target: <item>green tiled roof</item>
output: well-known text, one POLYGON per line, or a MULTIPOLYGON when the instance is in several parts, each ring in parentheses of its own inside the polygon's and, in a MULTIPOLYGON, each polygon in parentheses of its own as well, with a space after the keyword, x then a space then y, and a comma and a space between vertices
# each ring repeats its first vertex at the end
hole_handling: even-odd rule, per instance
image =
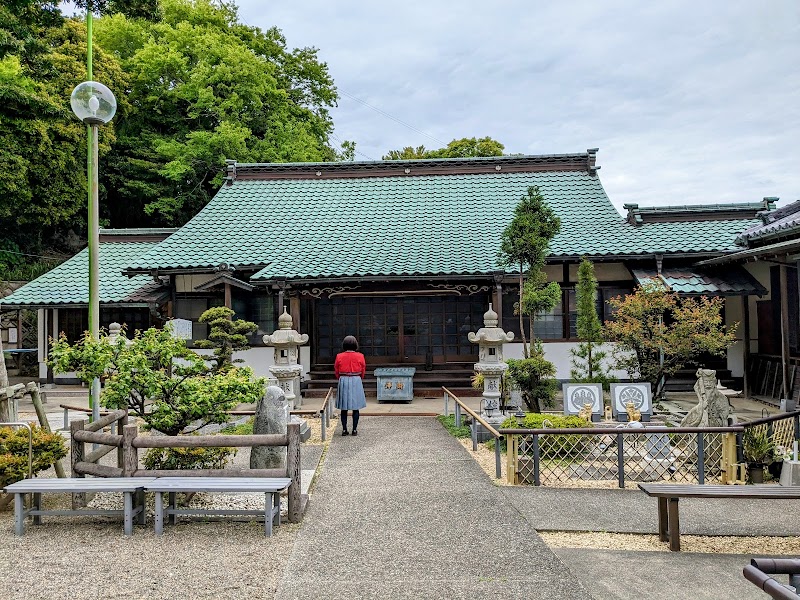
POLYGON ((688 295, 712 295, 716 296, 741 295, 763 295, 768 292, 757 280, 741 267, 736 266, 722 267, 709 270, 701 270, 686 268, 675 268, 663 269, 660 274, 656 270, 648 269, 634 269, 632 273, 637 281, 642 284, 657 283, 665 284, 669 290, 688 295))
MULTIPOLYGON (((0 306, 6 307, 27 306, 55 306, 64 304, 87 305, 89 293, 88 286, 88 250, 84 249, 72 258, 14 292, 0 301, 0 306)), ((140 256, 156 246, 158 242, 102 242, 99 246, 99 294, 101 303, 141 303, 146 302, 138 292, 152 287, 153 281, 149 275, 138 275, 131 277, 121 274, 124 268, 140 256)))
MULTIPOLYGON (((563 155, 554 157, 524 157, 492 158, 498 167, 479 165, 488 172, 470 173, 413 174, 417 167, 439 167, 424 161, 370 163, 362 168, 384 169, 378 176, 349 176, 345 173, 317 173, 316 166, 299 175, 285 165, 238 165, 231 168, 230 185, 224 185, 208 205, 175 234, 128 265, 132 272, 209 269, 226 262, 239 270, 257 270, 253 280, 483 274, 497 271, 497 252, 502 231, 512 218, 513 210, 529 186, 536 185, 562 222, 561 231, 551 243, 551 259, 586 256, 593 258, 675 252, 717 252, 732 248, 734 237, 753 222, 748 220, 645 223, 637 226, 627 223, 612 205, 592 167, 580 168, 581 155, 563 155), (540 165, 550 160, 549 168, 520 172, 499 165, 540 165)), ((462 159, 457 165, 475 166, 462 159)), ((340 172, 346 165, 333 164, 340 172)))

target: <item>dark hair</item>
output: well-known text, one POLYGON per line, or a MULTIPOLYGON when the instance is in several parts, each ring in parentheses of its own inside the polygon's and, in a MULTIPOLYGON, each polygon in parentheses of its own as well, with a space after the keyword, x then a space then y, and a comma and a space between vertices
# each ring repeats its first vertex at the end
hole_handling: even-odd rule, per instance
POLYGON ((344 338, 342 345, 343 350, 347 351, 350 350, 357 351, 359 347, 357 339, 354 336, 350 335, 344 338))

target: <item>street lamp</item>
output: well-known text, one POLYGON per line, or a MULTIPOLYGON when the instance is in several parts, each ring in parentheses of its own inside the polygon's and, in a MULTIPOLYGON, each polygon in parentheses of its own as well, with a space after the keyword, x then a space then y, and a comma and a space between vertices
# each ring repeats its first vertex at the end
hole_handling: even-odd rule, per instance
MULTIPOLYGON (((88 196, 88 239, 89 261, 89 327, 92 338, 98 341, 99 337, 99 208, 98 193, 99 189, 98 176, 99 167, 98 160, 98 125, 109 123, 116 111, 116 99, 110 89, 98 82, 86 81, 76 86, 71 95, 70 102, 74 114, 88 126, 88 142, 89 148, 87 164, 88 196)), ((91 393, 91 401, 93 421, 99 419, 99 404, 100 386, 99 379, 95 379, 92 384, 91 393)))

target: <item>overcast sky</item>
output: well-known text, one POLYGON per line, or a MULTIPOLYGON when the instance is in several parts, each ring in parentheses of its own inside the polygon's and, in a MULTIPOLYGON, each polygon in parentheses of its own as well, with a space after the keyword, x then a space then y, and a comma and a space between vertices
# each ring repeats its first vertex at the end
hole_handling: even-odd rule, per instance
POLYGON ((600 179, 615 206, 634 201, 644 205, 757 201, 766 196, 779 196, 782 204, 800 197, 800 4, 797 0, 761 0, 564 1, 408 0, 401 2, 330 0, 281 1, 239 0, 241 21, 264 28, 278 26, 291 47, 314 46, 328 66, 342 97, 332 114, 337 138, 356 141, 360 159, 378 159, 389 150, 409 146, 441 147, 454 138, 490 136, 504 143, 508 153, 541 154, 581 152, 599 146, 600 179))

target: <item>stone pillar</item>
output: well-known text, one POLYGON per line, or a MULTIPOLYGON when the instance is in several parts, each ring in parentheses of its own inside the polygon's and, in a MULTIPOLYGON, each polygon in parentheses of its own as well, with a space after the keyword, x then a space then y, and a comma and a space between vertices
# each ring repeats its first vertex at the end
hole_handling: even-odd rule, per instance
MULTIPOLYGON (((268 386, 265 394, 257 403, 256 411, 253 429, 253 433, 257 435, 266 434, 286 434, 289 417, 289 407, 282 389, 276 386, 268 386)), ((286 460, 286 447, 254 446, 251 451, 250 462, 250 469, 285 468, 286 460)))
POLYGON ((308 335, 299 333, 292 328, 293 322, 292 318, 285 309, 278 319, 279 327, 273 334, 263 336, 264 343, 268 346, 274 347, 274 365, 269 367, 270 372, 278 381, 280 387, 283 391, 290 410, 300 406, 302 400, 295 394, 295 384, 303 368, 299 363, 299 346, 308 342, 308 335))
POLYGON ((477 333, 469 332, 468 337, 470 342, 479 344, 479 362, 474 365, 475 371, 484 376, 483 405, 482 417, 491 424, 501 424, 504 418, 500 411, 501 385, 501 379, 508 366, 503 359, 503 345, 514 340, 514 332, 505 332, 498 325, 498 314, 493 311, 490 302, 489 309, 484 315, 484 327, 480 328, 477 333))

